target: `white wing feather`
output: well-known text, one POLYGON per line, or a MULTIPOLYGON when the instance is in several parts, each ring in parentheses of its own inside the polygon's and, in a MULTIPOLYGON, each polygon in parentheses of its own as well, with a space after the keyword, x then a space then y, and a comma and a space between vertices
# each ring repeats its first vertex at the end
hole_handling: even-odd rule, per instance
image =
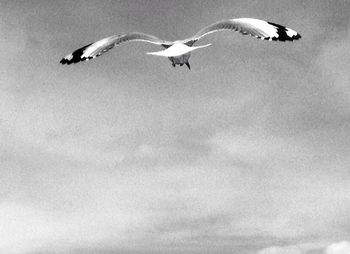
POLYGON ((175 43, 175 44, 168 48, 164 50, 156 52, 149 52, 146 54, 151 55, 167 57, 175 57, 183 55, 200 48, 202 48, 210 46, 211 44, 204 45, 198 46, 194 46, 190 47, 184 44, 180 43, 175 43))
POLYGON ((186 45, 191 46, 198 40, 206 35, 219 31, 230 30, 239 32, 244 35, 250 35, 260 39, 266 40, 283 41, 291 41, 300 39, 302 36, 295 31, 291 29, 278 24, 257 19, 249 18, 241 18, 235 19, 223 20, 212 24, 202 29, 194 35, 194 36, 183 41, 186 45))
POLYGON ((141 41, 163 46, 166 48, 171 46, 173 42, 162 40, 152 35, 141 33, 136 32, 123 35, 114 35, 100 40, 94 43, 89 44, 83 47, 76 50, 62 59, 60 63, 64 64, 68 64, 77 63, 83 61, 87 61, 101 55, 114 47, 114 46, 124 42, 133 41, 141 41))

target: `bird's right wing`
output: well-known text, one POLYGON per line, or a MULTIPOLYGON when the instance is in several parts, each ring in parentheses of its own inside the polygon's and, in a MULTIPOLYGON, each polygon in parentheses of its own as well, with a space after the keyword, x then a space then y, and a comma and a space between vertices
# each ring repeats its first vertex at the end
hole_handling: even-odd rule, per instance
POLYGON ((99 56, 104 53, 113 48, 114 46, 124 42, 133 41, 141 41, 163 46, 165 48, 172 46, 172 42, 168 41, 162 40, 152 35, 136 32, 123 35, 114 35, 100 40, 94 43, 89 44, 83 47, 76 50, 62 59, 60 62, 62 64, 68 64, 77 63, 83 61, 87 61, 94 58, 99 56))
POLYGON ((240 18, 236 19, 231 19, 219 21, 208 26, 203 28, 190 38, 184 40, 183 43, 191 47, 196 41, 205 36, 214 32, 228 30, 237 31, 244 35, 250 35, 260 39, 268 40, 281 41, 291 41, 300 39, 301 35, 295 31, 291 29, 281 25, 266 21, 258 19, 248 18, 240 18))

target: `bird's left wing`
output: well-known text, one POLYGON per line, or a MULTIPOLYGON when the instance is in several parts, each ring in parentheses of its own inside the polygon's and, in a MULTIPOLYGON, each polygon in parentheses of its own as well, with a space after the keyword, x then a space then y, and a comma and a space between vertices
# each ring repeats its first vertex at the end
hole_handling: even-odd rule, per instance
POLYGON ((105 38, 93 43, 87 45, 83 47, 76 50, 62 59, 60 62, 62 64, 68 64, 77 63, 83 61, 87 61, 101 55, 114 47, 114 46, 124 42, 133 41, 141 41, 163 46, 163 47, 167 48, 171 46, 173 42, 162 40, 152 35, 136 32, 123 35, 115 35, 105 38))
POLYGON ((281 25, 257 19, 249 18, 240 18, 236 19, 223 20, 215 23, 203 28, 199 31, 192 37, 184 40, 183 43, 189 46, 191 46, 198 40, 204 36, 210 34, 214 32, 228 30, 237 31, 244 35, 250 35, 260 39, 266 40, 283 41, 291 41, 300 39, 301 35, 295 31, 291 29, 281 25))

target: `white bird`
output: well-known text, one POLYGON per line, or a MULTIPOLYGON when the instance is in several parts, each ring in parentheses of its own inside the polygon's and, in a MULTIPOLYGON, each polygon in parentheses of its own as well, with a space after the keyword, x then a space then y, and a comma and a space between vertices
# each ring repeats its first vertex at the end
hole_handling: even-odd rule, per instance
POLYGON ((62 59, 59 63, 66 64, 71 64, 89 60, 99 56, 121 43, 131 41, 141 41, 159 45, 165 48, 165 50, 146 53, 148 54, 157 56, 168 57, 174 67, 178 65, 182 66, 184 63, 190 69, 189 59, 191 55, 191 51, 209 46, 210 44, 199 46, 193 46, 197 41, 206 35, 219 31, 228 30, 237 31, 244 35, 250 35, 263 40, 276 41, 291 41, 300 39, 302 35, 291 29, 281 25, 257 19, 249 18, 240 18, 238 19, 230 19, 217 22, 205 27, 199 31, 193 36, 184 40, 170 41, 162 40, 152 35, 136 32, 134 32, 122 35, 114 35, 90 44, 76 50, 62 59))

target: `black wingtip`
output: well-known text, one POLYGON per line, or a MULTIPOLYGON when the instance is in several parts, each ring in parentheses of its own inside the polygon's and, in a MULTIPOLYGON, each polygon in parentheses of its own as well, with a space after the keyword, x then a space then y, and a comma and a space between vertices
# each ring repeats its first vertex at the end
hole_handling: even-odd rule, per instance
POLYGON ((185 63, 189 70, 191 70, 191 68, 189 62, 187 62, 185 63))
POLYGON ((264 38, 265 40, 282 41, 292 41, 301 39, 301 35, 293 30, 284 26, 274 23, 270 22, 266 22, 269 24, 273 26, 278 30, 276 31, 278 36, 270 38, 271 37, 265 38, 264 38))
POLYGON ((60 62, 60 63, 64 65, 65 64, 69 65, 73 62, 71 62, 67 59, 66 58, 62 58, 60 62))
POLYGON ((65 57, 60 60, 60 63, 64 65, 65 64, 69 65, 73 63, 77 63, 91 58, 82 57, 82 56, 84 53, 86 48, 90 46, 93 43, 91 43, 87 45, 78 49, 72 53, 65 57))

